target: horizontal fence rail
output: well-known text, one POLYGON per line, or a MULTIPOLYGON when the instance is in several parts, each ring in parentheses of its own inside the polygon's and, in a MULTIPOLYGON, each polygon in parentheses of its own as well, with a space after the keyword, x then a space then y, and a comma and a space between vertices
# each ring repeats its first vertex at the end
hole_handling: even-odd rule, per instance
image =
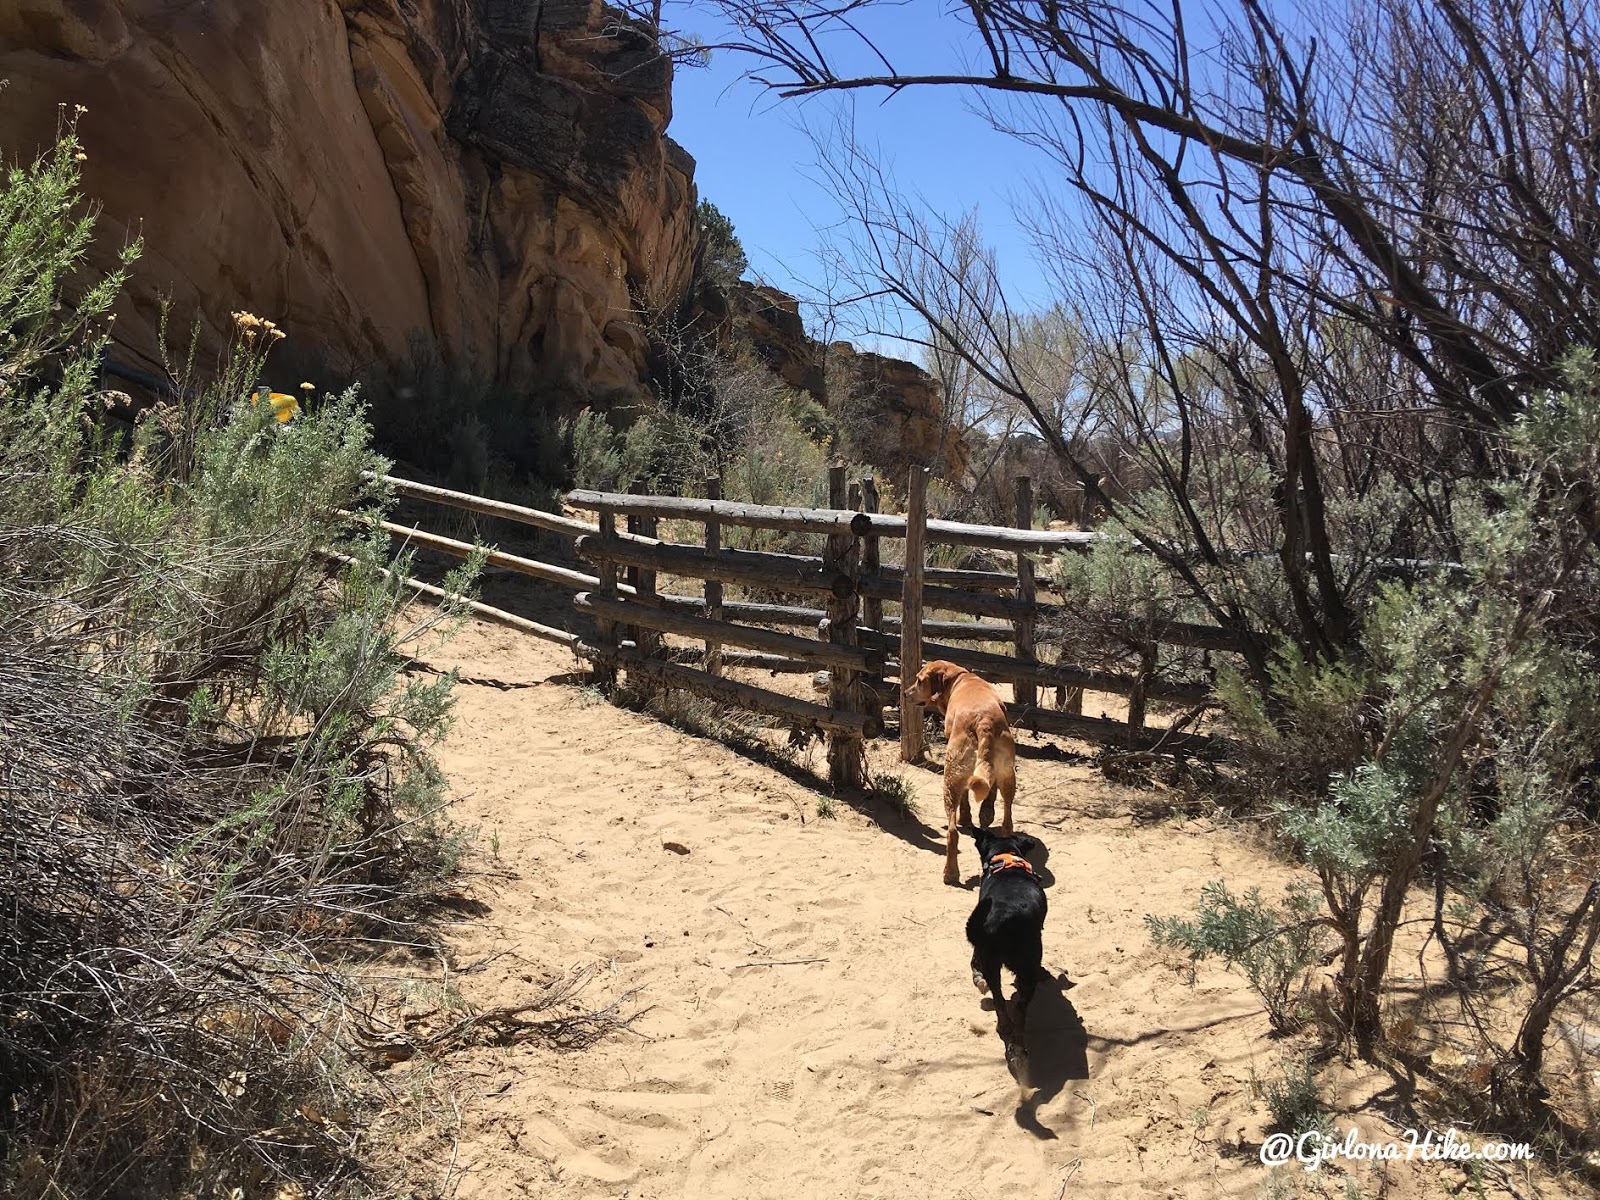
MULTIPOLYGON (((992 681, 1025 682, 1095 691, 1126 696, 1141 688, 1146 699, 1192 705, 1209 703, 1212 693, 1210 687, 1188 684, 1171 684, 1158 680, 1142 681, 1138 678, 1087 669, 1073 665, 1022 661, 1008 656, 923 640, 922 647, 923 660, 946 660, 992 681)), ((863 644, 885 646, 896 639, 869 635, 862 631, 863 644)))
POLYGON ((466 493, 388 476, 369 476, 382 481, 398 494, 488 516, 501 518, 560 534, 579 536, 595 532, 595 527, 569 518, 520 505, 485 498, 466 493))
POLYGON ((727 620, 717 621, 680 615, 664 609, 652 609, 641 605, 580 592, 573 600, 578 611, 626 624, 701 640, 739 646, 813 662, 881 673, 884 668, 884 654, 863 648, 836 646, 829 643, 742 625, 727 620))
POLYGON ((620 664, 637 674, 658 679, 672 686, 720 700, 732 706, 786 719, 803 728, 813 727, 858 738, 877 737, 882 731, 882 717, 865 713, 845 713, 751 685, 709 675, 701 671, 643 655, 636 649, 622 646, 610 648, 580 642, 575 649, 580 657, 605 660, 620 664))
MULTIPOLYGON (((969 641, 992 642, 1005 641, 1011 637, 1014 629, 1009 624, 943 621, 925 619, 920 623, 922 638, 938 638, 950 641, 969 641)), ((895 635, 896 646, 904 626, 900 617, 884 617, 882 623, 883 632, 895 635)))
MULTIPOLYGON (((679 497, 635 496, 579 489, 568 493, 565 500, 574 508, 699 521, 709 518, 728 524, 778 531, 831 533, 846 525, 857 537, 906 538, 906 517, 871 513, 750 504, 679 497)), ((963 546, 1014 553, 1086 552, 1107 537, 1094 531, 1037 530, 930 519, 925 521, 925 538, 928 543, 963 546)), ((1437 572, 1458 572, 1464 569, 1460 563, 1408 558, 1374 558, 1371 563, 1380 574, 1406 577, 1437 572)), ((553 529, 564 527, 569 531, 592 530, 578 522, 528 509, 520 510, 546 519, 528 522, 553 529)), ((1220 552, 1222 561, 1242 562, 1257 558, 1278 558, 1277 549, 1250 550, 1236 549, 1220 552)), ((404 493, 420 495, 426 486, 384 477, 409 489, 404 493)), ((512 510, 519 508, 458 493, 449 494, 512 510)), ((1195 554, 1172 546, 1169 552, 1195 562, 1195 554)), ((928 579, 941 570, 928 567, 928 579)), ((1334 555, 1335 562, 1347 556, 1334 555)))
MULTIPOLYGON (((579 641, 578 636, 568 631, 548 626, 530 619, 435 586, 422 581, 402 576, 401 581, 408 589, 438 601, 463 604, 474 616, 569 647, 575 647, 579 641)), ((357 560, 343 554, 328 552, 325 556, 333 561, 350 564, 357 560)), ((383 578, 396 578, 395 574, 386 568, 376 568, 383 578)))
MULTIPOLYGON (((1010 552, 1053 553, 1063 551, 1085 551, 1102 539, 1102 535, 1091 532, 1033 530, 968 524, 934 519, 925 522, 925 539, 929 543, 964 546, 1010 552)), ((879 537, 902 538, 906 537, 906 518, 891 516, 873 516, 866 532, 879 537)))
POLYGON ((822 559, 757 551, 726 550, 711 552, 698 548, 665 543, 650 547, 596 536, 578 538, 575 547, 578 556, 588 561, 611 561, 625 565, 647 567, 665 573, 780 589, 846 596, 853 594, 857 585, 846 571, 826 570, 822 559))
MULTIPOLYGON (((593 635, 569 632, 471 600, 473 614, 567 646, 594 666, 596 682, 608 687, 620 671, 652 687, 684 690, 827 736, 830 777, 836 783, 863 783, 863 741, 883 733, 882 705, 898 701, 902 758, 921 754, 921 714, 896 686, 927 660, 943 658, 1012 688, 1011 720, 1020 728, 1131 749, 1218 757, 1228 744, 1215 736, 1145 725, 1150 703, 1186 707, 1185 726, 1215 702, 1208 683, 1173 681, 1159 673, 1159 645, 1232 653, 1240 648, 1237 636, 1223 628, 1171 620, 1129 621, 1120 639, 1139 660, 1129 674, 1038 660, 1036 637, 1070 625, 1076 615, 1073 598, 1036 576, 1030 555, 1088 550, 1098 534, 1031 529, 1032 485, 1017 479, 1018 528, 882 515, 874 479, 848 483, 841 467, 830 470, 828 509, 760 505, 721 500, 718 480, 707 480, 705 499, 575 490, 566 497, 569 508, 595 513, 596 523, 391 476, 379 477, 394 494, 555 534, 586 569, 574 569, 386 520, 377 526, 407 544, 463 559, 478 551, 489 564, 572 592, 571 611, 593 625, 593 635), (721 544, 725 526, 815 537, 816 554, 734 549, 721 544), (724 676, 727 669, 815 677, 826 704, 724 676), (982 566, 935 568, 924 563, 926 542, 988 551, 982 566), (1128 697, 1127 720, 1082 715, 1084 691, 1128 697), (703 546, 655 536, 661 519, 703 525, 703 546), (906 541, 905 567, 882 563, 878 545, 884 537, 906 541), (754 596, 726 599, 724 584, 749 589, 754 596), (1056 708, 1040 703, 1039 689, 1055 689, 1056 708), (686 594, 686 580, 702 581, 704 595, 686 594), (1015 570, 998 569, 991 556, 1014 559, 1015 570)), ((405 580, 419 594, 445 600, 447 594, 431 585, 405 580)))
POLYGON ((703 521, 709 518, 724 524, 778 531, 831 535, 844 531, 858 537, 866 534, 874 519, 869 514, 854 511, 811 509, 741 503, 732 501, 603 493, 579 489, 568 493, 565 500, 574 508, 631 515, 647 515, 659 518, 703 521))
MULTIPOLYGON (((576 588, 593 588, 599 585, 595 577, 535 560, 495 550, 484 552, 485 564, 501 567, 529 577, 576 588)), ((379 520, 378 527, 407 543, 433 549, 460 559, 466 559, 478 549, 473 544, 427 532, 422 529, 379 520)))
POLYGON ((1063 736, 1141 751, 1165 750, 1210 759, 1225 758, 1231 748, 1225 739, 1205 735, 1185 733, 1157 727, 1131 727, 1125 722, 1103 717, 1095 718, 1069 712, 1032 706, 1006 704, 1008 718, 1015 727, 1029 731, 1063 736))
MULTIPOLYGON (((1012 591, 1018 588, 1019 582, 1015 573, 978 569, 925 567, 922 574, 923 582, 984 591, 1012 591)), ((874 574, 879 578, 897 584, 904 584, 905 568, 887 565, 878 568, 874 574)), ((1054 590, 1054 586, 1046 581, 1038 581, 1037 586, 1042 590, 1054 590)))

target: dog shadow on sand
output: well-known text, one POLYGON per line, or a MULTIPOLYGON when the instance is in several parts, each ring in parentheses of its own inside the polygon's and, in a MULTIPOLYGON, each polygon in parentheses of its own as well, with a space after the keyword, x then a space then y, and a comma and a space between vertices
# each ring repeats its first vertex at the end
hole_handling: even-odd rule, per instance
MULTIPOLYGON (((1064 971, 1058 975, 1042 969, 1027 1015, 1028 1062, 1025 1078, 1016 1077, 1022 1096, 1014 1115, 1015 1123, 1041 1140, 1056 1140, 1057 1134, 1039 1121, 1038 1110, 1059 1095, 1068 1082, 1089 1079, 1087 1052, 1089 1037, 1084 1023, 1065 993, 1075 986, 1064 971)), ((994 999, 984 995, 980 1005, 988 1013, 994 1012, 994 999)))
POLYGON ((1074 985, 1063 970, 1059 975, 1042 971, 1027 1013, 1028 1068, 1026 1079, 1017 1081, 1034 1089, 1019 1105, 1015 1113, 1016 1124, 1042 1140, 1054 1140, 1057 1134, 1039 1121, 1038 1110, 1059 1095, 1068 1082, 1089 1079, 1087 1052, 1089 1036, 1082 1020, 1066 993, 1074 985))

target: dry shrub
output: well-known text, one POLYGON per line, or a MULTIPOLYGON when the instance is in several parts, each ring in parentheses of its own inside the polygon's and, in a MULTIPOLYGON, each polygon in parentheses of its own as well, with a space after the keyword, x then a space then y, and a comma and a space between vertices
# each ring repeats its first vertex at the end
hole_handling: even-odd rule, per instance
POLYGON ((354 968, 389 947, 427 938, 412 917, 440 862, 443 780, 426 747, 448 724, 451 681, 402 681, 403 645, 453 616, 450 610, 404 625, 405 588, 386 572, 387 541, 346 525, 339 511, 381 497, 369 477, 383 471, 355 396, 258 397, 249 392, 278 333, 268 322, 238 313, 235 345, 210 386, 200 385, 192 351, 165 399, 132 428, 114 424, 96 383, 105 314, 121 280, 116 273, 63 303, 63 283, 81 269, 93 222, 77 214, 77 146, 69 127, 55 151, 0 181, 0 629, 0 1193, 21 1196, 147 1196, 254 1189, 265 1180, 327 1183, 353 1166, 349 1138, 304 1115, 311 1103, 359 1111, 366 1089, 360 1045, 374 1034, 354 968), (342 551, 344 566, 331 576, 320 551, 342 551))

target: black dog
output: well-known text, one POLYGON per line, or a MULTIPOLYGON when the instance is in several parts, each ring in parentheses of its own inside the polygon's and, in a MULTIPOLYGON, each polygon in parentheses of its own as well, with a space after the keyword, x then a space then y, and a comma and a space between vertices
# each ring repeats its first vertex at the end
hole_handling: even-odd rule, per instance
POLYGON ((1042 931, 1047 912, 1047 899, 1040 880, 1024 856, 1039 846, 1037 840, 1025 834, 1004 835, 996 831, 968 826, 983 864, 979 900, 966 925, 966 936, 974 948, 971 964, 975 986, 994 995, 999 1035, 1004 1043, 1008 1068, 1021 1085, 1027 1087, 1026 1014, 1042 968, 1042 931), (1015 993, 1009 1007, 1001 992, 1001 966, 1011 969, 1015 978, 1015 993))

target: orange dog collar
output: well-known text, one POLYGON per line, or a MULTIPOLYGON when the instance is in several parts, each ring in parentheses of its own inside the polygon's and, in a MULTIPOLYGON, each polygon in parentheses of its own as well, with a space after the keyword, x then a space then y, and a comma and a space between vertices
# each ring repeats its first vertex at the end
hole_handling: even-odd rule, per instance
POLYGON ((1023 857, 1009 852, 1003 852, 992 856, 987 866, 987 871, 991 874, 1010 869, 1023 869, 1032 875, 1033 869, 1030 863, 1023 857))

